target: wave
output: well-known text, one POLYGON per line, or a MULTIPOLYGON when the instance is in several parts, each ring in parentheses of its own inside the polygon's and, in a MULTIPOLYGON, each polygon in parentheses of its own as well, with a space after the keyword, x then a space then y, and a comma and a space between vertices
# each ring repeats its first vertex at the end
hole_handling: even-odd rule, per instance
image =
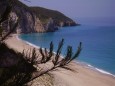
MULTIPOLYGON (((97 68, 93 66, 88 63, 79 61, 77 61, 75 62, 85 67, 93 70, 99 72, 103 74, 109 75, 115 77, 115 75, 111 74, 111 73, 101 69, 97 68)), ((27 41, 23 40, 20 38, 18 37, 20 36, 16 36, 16 37, 18 40, 22 40, 23 41, 29 45, 39 49, 41 47, 34 45, 36 44, 33 44, 27 41)), ((59 56, 62 58, 64 58, 64 55, 59 56)), ((46 48, 41 48, 44 50, 46 48)), ((52 52, 55 54, 56 54, 56 52, 52 52)), ((48 48, 47 51, 49 51, 48 48)))
POLYGON ((93 66, 88 63, 79 61, 75 62, 77 63, 84 66, 86 68, 88 68, 95 71, 99 72, 103 74, 109 75, 115 77, 115 75, 102 69, 98 68, 93 66))

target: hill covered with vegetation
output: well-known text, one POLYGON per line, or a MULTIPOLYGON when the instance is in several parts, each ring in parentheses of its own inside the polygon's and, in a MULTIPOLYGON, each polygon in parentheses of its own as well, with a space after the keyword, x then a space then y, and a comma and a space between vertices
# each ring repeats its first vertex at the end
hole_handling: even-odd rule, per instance
POLYGON ((62 23, 60 22, 68 23, 68 27, 70 22, 70 26, 73 25, 71 26, 76 25, 77 25, 74 21, 60 12, 58 11, 48 9, 41 7, 29 7, 33 13, 34 12, 40 19, 40 20, 44 22, 44 20, 48 20, 46 19, 51 18, 55 20, 57 24, 62 23))

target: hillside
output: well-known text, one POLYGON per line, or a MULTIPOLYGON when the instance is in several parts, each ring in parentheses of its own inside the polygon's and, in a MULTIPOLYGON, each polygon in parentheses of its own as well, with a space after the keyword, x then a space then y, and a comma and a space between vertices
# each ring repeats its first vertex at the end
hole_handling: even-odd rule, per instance
POLYGON ((73 20, 61 13, 57 11, 48 9, 41 7, 28 7, 30 8, 32 12, 34 12, 37 16, 38 18, 39 16, 40 20, 44 22, 44 20, 48 20, 46 19, 51 18, 55 20, 57 24, 61 23, 62 22, 66 24, 64 25, 65 27, 67 22, 68 23, 67 27, 69 24, 70 23, 71 23, 70 26, 77 25, 73 20))
POLYGON ((24 4, 18 1, 17 0, 15 4, 20 5, 20 7, 24 7, 23 8, 32 12, 35 13, 36 16, 40 19, 42 23, 46 23, 46 21, 50 18, 52 18, 55 22, 56 23, 59 25, 59 23, 62 23, 63 21, 64 25, 62 26, 70 26, 79 25, 77 24, 71 19, 60 12, 58 11, 45 8, 41 7, 31 7, 27 6, 24 4))
MULTIPOLYGON (((9 21, 10 23, 10 24, 14 24, 14 22, 16 22, 19 18, 19 24, 17 28, 19 28, 15 31, 18 31, 20 33, 26 33, 41 32, 49 32, 54 31, 58 29, 58 27, 63 26, 63 27, 66 26, 71 26, 80 25, 78 24, 77 24, 71 19, 67 17, 63 14, 57 11, 52 10, 40 7, 30 7, 17 0, 14 0, 13 3, 13 8, 11 13, 10 16, 11 19, 5 23, 6 24, 2 26, 8 26, 8 25, 7 25, 9 21)), ((7 0, 1 0, 0 3, 0 7, 4 9, 0 9, 0 13, 2 14, 5 9, 5 7, 7 4, 7 0)), ((6 28, 8 27, 4 27, 6 28)), ((10 26, 12 25, 9 25, 10 26)))

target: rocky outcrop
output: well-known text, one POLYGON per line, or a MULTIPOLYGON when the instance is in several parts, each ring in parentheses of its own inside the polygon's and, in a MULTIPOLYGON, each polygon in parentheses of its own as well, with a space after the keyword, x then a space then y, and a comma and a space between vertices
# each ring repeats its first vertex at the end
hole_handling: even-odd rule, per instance
MULTIPOLYGON (((5 22, 5 26, 8 26, 6 27, 9 31, 11 26, 12 27, 15 22, 17 22, 18 19, 19 23, 17 29, 16 28, 15 32, 22 33, 30 33, 41 32, 45 32, 54 31, 58 29, 58 27, 68 26, 72 26, 77 25, 75 22, 61 13, 57 11, 49 10, 44 8, 36 7, 38 8, 33 7, 29 7, 17 0, 15 0, 13 1, 13 5, 12 12, 11 11, 10 16, 7 22, 5 22), (47 16, 45 12, 48 12, 48 14, 47 16)), ((0 2, 0 6, 2 9, 2 6, 5 10, 5 5, 7 5, 7 0, 1 0, 0 2)), ((1 9, 0 11, 2 12, 1 9)))
POLYGON ((15 14, 16 15, 16 17, 15 16, 12 16, 11 20, 13 18, 13 19, 16 19, 17 16, 19 20, 19 25, 18 25, 17 30, 19 33, 34 33, 34 32, 45 32, 45 29, 42 24, 38 17, 36 16, 35 13, 31 12, 29 9, 27 9, 27 6, 26 7, 23 7, 20 4, 23 4, 19 2, 20 4, 19 4, 16 1, 13 10, 12 11, 13 12, 13 15, 15 14), (15 18, 12 17, 15 17, 15 18))
POLYGON ((47 32, 52 32, 56 30, 58 30, 58 26, 56 26, 54 20, 51 18, 50 17, 45 25, 44 23, 44 28, 45 28, 47 32))

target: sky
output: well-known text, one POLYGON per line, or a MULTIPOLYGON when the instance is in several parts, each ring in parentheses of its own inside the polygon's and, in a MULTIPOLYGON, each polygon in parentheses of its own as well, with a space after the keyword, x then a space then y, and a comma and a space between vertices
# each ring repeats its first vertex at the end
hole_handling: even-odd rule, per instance
POLYGON ((86 17, 110 17, 115 18, 115 0, 29 0, 25 1, 23 0, 19 0, 30 6, 38 6, 47 8, 55 10, 57 10, 72 18, 76 18, 81 17, 79 18, 86 17))

